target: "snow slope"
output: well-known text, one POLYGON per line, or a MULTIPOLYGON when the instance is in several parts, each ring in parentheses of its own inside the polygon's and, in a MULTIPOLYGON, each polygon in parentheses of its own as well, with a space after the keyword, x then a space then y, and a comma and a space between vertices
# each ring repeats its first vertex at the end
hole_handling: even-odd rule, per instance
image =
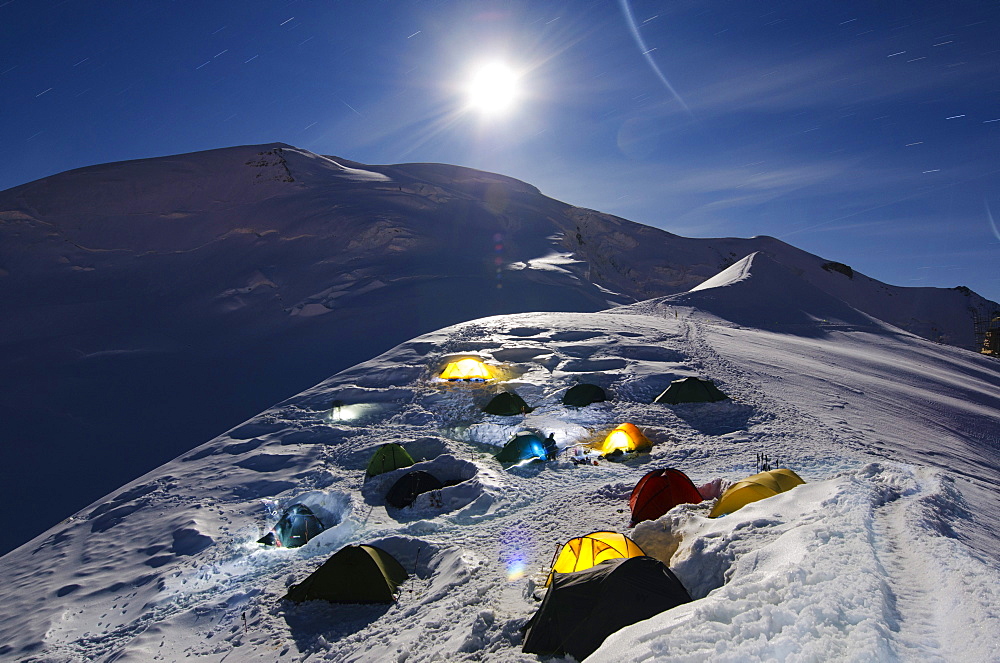
MULTIPOLYGON (((892 287, 771 238, 690 239, 547 198, 531 185, 504 176, 440 164, 364 165, 279 144, 240 147, 82 168, 0 192, 0 372, 6 384, 0 399, 0 479, 15 495, 31 491, 41 477, 57 487, 35 497, 34 519, 0 544, 2 553, 108 491, 323 378, 424 332, 487 315, 531 311, 587 311, 683 292, 753 252, 763 252, 815 286, 865 312, 927 338, 963 347, 974 345, 970 310, 982 316, 1000 306, 966 290, 892 287)), ((19 516, 17 506, 0 504, 3 522, 19 516)))
POLYGON ((808 483, 719 519, 706 518, 712 502, 681 506, 630 531, 646 552, 669 563, 696 601, 622 630, 608 639, 591 660, 997 660, 1000 558, 996 553, 1000 438, 1000 362, 925 340, 851 309, 759 253, 694 291, 601 312, 515 314, 478 319, 420 336, 340 373, 149 473, 0 559, 0 657, 23 661, 130 660, 450 660, 531 661, 538 657, 520 654, 520 628, 537 607, 546 568, 561 542, 600 528, 628 532, 627 496, 638 478, 655 467, 677 466, 699 484, 748 476, 760 451, 797 471, 808 483), (391 552, 412 573, 394 605, 369 607, 282 603, 280 597, 342 545, 373 542, 391 552), (597 438, 624 420, 638 425, 655 444, 651 454, 580 466, 565 460, 504 470, 491 457, 510 436, 524 427, 552 433, 562 449, 597 438), (380 503, 387 479, 363 484, 364 469, 373 450, 383 442, 400 442, 420 461, 462 480, 446 497, 396 511, 380 503), (535 410, 515 418, 486 415, 479 410, 499 385, 439 382, 435 377, 447 360, 465 352, 484 357, 535 410), (275 522, 282 507, 302 500, 335 526, 300 549, 269 550, 252 543, 275 522), (671 380, 688 375, 708 375, 733 398, 720 404, 648 405, 671 380), (584 380, 607 388, 613 400, 577 410, 560 405, 563 390, 584 380))

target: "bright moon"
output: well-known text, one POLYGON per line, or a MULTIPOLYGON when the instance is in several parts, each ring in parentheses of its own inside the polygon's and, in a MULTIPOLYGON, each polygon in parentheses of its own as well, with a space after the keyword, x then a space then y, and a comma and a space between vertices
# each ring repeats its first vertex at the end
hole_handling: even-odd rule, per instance
POLYGON ((518 75, 507 66, 501 63, 492 63, 483 66, 476 71, 472 78, 468 87, 468 98, 469 106, 474 109, 486 114, 497 114, 502 113, 509 109, 517 99, 518 93, 518 75))

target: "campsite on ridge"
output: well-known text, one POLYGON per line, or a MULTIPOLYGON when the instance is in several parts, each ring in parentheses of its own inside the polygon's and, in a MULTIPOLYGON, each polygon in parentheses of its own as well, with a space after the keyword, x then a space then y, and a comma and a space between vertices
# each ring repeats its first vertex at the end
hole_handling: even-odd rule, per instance
POLYGON ((770 293, 808 290, 756 255, 708 288, 595 313, 529 313, 476 319, 419 336, 302 392, 124 487, 2 559, 8 584, 0 592, 0 655, 64 659, 224 657, 269 662, 284 655, 315 660, 447 660, 538 661, 533 651, 563 651, 595 661, 682 657, 746 660, 774 658, 990 660, 999 621, 1000 575, 997 554, 996 433, 1000 424, 1000 368, 993 359, 931 342, 811 296, 793 301, 814 323, 777 317, 788 298, 767 305, 770 293), (631 527, 630 496, 642 478, 657 468, 674 468, 688 476, 703 501, 683 501, 631 527), (727 487, 758 472, 762 451, 805 481, 711 518, 727 487), (544 585, 559 552, 572 540, 590 541, 589 599, 566 602, 544 585), (295 503, 307 506, 325 528, 298 548, 257 543, 295 503), (493 458, 521 430, 553 437, 558 450, 551 460, 508 464, 493 458), (711 379, 729 398, 714 402, 652 403, 672 382, 691 375, 711 379), (620 608, 637 603, 626 579, 659 574, 663 600, 651 615, 620 608), (630 423, 651 445, 608 458, 599 455, 605 441, 622 423, 630 423), (440 375, 454 356, 479 357, 494 378, 449 380, 440 375), (532 410, 494 415, 481 409, 500 390, 518 393, 532 410), (404 486, 409 505, 390 504, 389 492, 414 471, 432 476, 441 487, 404 486), (581 382, 599 386, 607 399, 582 406, 563 403, 564 393, 581 382), (749 311, 738 305, 752 294, 760 305, 749 311), (597 624, 583 635, 572 631, 576 623, 597 624))
POLYGON ((0 470, 0 663, 814 663, 1000 663, 1000 47, 1000 0, 954 3, 457 0, 366 2, 0 0, 0 118, 0 470))

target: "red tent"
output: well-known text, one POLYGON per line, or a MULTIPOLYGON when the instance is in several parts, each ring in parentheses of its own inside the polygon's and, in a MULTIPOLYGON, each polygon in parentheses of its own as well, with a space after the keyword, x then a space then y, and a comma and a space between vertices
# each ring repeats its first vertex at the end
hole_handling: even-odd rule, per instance
POLYGON ((692 481, 681 471, 671 468, 650 471, 637 483, 630 496, 629 505, 632 512, 632 525, 645 520, 652 520, 661 516, 678 504, 702 502, 702 498, 692 481))

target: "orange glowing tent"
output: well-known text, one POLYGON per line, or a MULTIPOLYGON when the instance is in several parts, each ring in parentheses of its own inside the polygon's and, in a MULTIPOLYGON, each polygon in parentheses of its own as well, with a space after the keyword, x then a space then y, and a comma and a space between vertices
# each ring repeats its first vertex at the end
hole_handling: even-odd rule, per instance
POLYGON ((612 559, 637 557, 645 554, 637 544, 625 535, 613 532, 599 531, 572 539, 563 546, 552 565, 546 584, 550 583, 554 573, 568 573, 588 569, 601 562, 612 559))
POLYGON ((454 361, 447 364, 440 376, 441 379, 454 381, 458 380, 481 381, 485 381, 493 379, 493 375, 490 369, 481 360, 471 357, 454 361))
POLYGON ((626 452, 644 451, 651 448, 652 444, 634 424, 624 423, 612 430, 598 448, 602 454, 607 455, 617 451, 626 452))

